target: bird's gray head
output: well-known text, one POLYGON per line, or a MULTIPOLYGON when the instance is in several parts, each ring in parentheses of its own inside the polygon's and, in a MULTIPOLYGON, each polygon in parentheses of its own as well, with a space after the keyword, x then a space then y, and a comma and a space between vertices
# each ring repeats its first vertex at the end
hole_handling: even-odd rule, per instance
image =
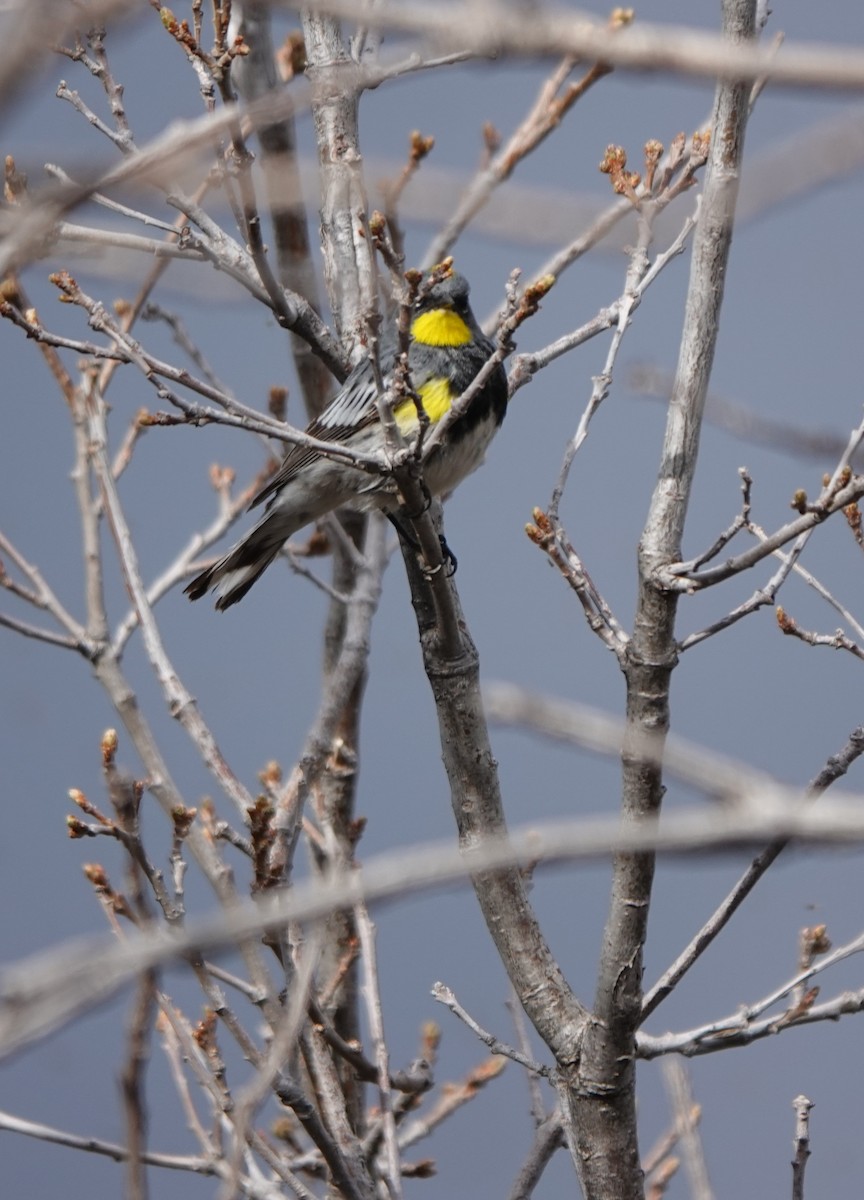
POLYGON ((465 277, 455 272, 451 273, 430 285, 428 274, 421 283, 419 295, 415 307, 415 312, 420 313, 441 308, 451 309, 463 315, 469 309, 469 285, 465 277))

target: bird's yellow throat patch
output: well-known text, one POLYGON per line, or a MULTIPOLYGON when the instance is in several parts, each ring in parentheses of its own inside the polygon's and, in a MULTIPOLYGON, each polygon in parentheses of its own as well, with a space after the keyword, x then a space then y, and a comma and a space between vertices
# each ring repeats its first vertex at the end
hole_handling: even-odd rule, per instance
POLYGON ((411 337, 418 342, 435 346, 462 346, 472 341, 472 333, 465 321, 452 309, 441 308, 421 313, 415 318, 411 326, 411 337))
MULTIPOLYGON (((429 381, 418 389, 425 411, 431 424, 435 425, 450 409, 454 396, 449 380, 442 378, 429 381)), ((406 436, 412 434, 418 425, 417 410, 414 401, 409 399, 401 403, 394 411, 394 416, 401 432, 406 436)))

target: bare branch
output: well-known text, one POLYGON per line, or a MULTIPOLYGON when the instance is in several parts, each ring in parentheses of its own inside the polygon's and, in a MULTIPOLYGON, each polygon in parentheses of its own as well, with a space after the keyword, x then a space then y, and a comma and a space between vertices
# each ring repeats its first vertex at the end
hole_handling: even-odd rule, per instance
POLYGON ((864 649, 847 636, 842 629, 838 629, 832 635, 818 633, 803 629, 799 625, 782 606, 776 609, 776 619, 781 632, 785 635, 794 637, 808 645, 817 646, 825 646, 837 650, 841 649, 847 651, 854 657, 860 660, 864 659, 864 649))
POLYGON ((481 1027, 459 1003, 452 989, 440 982, 436 982, 430 992, 436 1000, 444 1005, 468 1026, 471 1030, 490 1050, 492 1054, 507 1057, 529 1070, 533 1074, 547 1077, 551 1074, 549 1068, 528 1058, 513 1047, 503 1042, 494 1035, 481 1027))
POLYGON ((481 1089, 500 1076, 504 1064, 503 1059, 496 1057, 487 1057, 477 1066, 469 1070, 463 1078, 455 1082, 448 1082, 441 1090, 441 1094, 435 1106, 423 1116, 412 1121, 401 1131, 399 1139, 400 1147, 407 1147, 428 1136, 441 1124, 452 1116, 465 1105, 475 1099, 481 1089))
POLYGON ((679 1135, 685 1167, 689 1178, 689 1189, 692 1200, 713 1200, 713 1193, 709 1181, 702 1143, 697 1123, 692 1120, 692 1114, 697 1109, 692 1096, 689 1077, 685 1068, 678 1060, 665 1059, 663 1063, 663 1077, 675 1116, 675 1125, 679 1135))
MULTIPOLYGON (((427 267, 442 260, 451 250, 455 242, 475 215, 488 201, 495 189, 508 179, 518 164, 543 142, 560 123, 569 110, 593 84, 612 69, 604 63, 596 63, 588 69, 580 80, 564 86, 580 59, 568 56, 563 59, 543 84, 531 109, 502 149, 497 150, 470 183, 444 228, 436 236, 426 253, 424 262, 427 267)), ((626 21, 610 21, 611 28, 620 28, 626 21)))
POLYGON ((802 1094, 797 1096, 793 1102, 793 1107, 796 1113, 795 1136, 794 1142, 795 1154, 792 1165, 793 1176, 792 1185, 792 1200, 804 1200, 804 1175, 807 1161, 810 1155, 810 1137, 809 1126, 810 1112, 814 1105, 807 1097, 802 1094))
POLYGON ((63 635, 47 629, 41 628, 7 614, 0 613, 0 625, 5 627, 28 638, 42 641, 48 644, 84 652, 83 644, 72 637, 63 635))
MULTIPOLYGON (((737 403, 714 391, 709 391, 706 401, 705 421, 750 445, 763 445, 792 456, 810 459, 821 465, 827 460, 838 459, 845 451, 849 440, 826 428, 807 429, 787 418, 777 419, 766 416, 747 404, 737 403)), ((670 398, 672 374, 654 365, 644 363, 634 365, 628 372, 628 386, 642 395, 665 402, 670 398)))
MULTIPOLYGON (((512 54, 534 58, 540 56, 557 61, 563 53, 578 59, 610 64, 618 68, 669 73, 725 80, 731 82, 765 80, 774 84, 810 88, 857 91, 864 89, 864 54, 841 46, 809 47, 787 43, 779 56, 773 46, 764 49, 755 44, 732 47, 721 35, 681 27, 673 28, 640 21, 620 32, 581 12, 569 13, 546 10, 525 20, 520 10, 495 10, 493 17, 475 11, 469 4, 454 12, 440 13, 415 4, 375 13, 375 26, 426 35, 444 50, 454 47, 473 55, 512 54)), ((310 6, 349 20, 357 15, 352 0, 316 0, 310 6)), ((290 0, 282 0, 286 7, 294 7, 290 0)))
POLYGON ((127 1060, 121 1075, 121 1086, 126 1115, 127 1138, 129 1150, 126 1194, 130 1200, 146 1200, 148 1193, 143 1157, 146 1145, 147 1110, 144 1092, 144 1082, 149 1052, 149 1042, 156 1001, 156 980, 152 972, 145 972, 141 978, 129 1030, 127 1060))
MULTIPOLYGON (((295 124, 291 112, 286 112, 281 120, 260 124, 256 131, 261 150, 260 165, 272 223, 280 281, 283 286, 306 298, 314 311, 319 313, 318 286, 308 236, 307 215, 297 154, 295 124)), ((275 91, 279 83, 272 37, 269 5, 252 0, 247 0, 232 13, 232 34, 242 37, 249 54, 233 61, 232 79, 242 97, 249 103, 275 91)), ((330 378, 303 338, 291 334, 291 347, 308 415, 315 416, 323 409, 330 383, 330 378)))
MULTIPOLYGON (((669 728, 669 690, 676 659, 675 636, 676 598, 656 586, 657 568, 678 558, 697 457, 702 413, 717 338, 748 108, 749 87, 738 82, 718 85, 715 96, 710 151, 699 223, 696 227, 679 360, 659 472, 639 548, 639 599, 624 670, 627 686, 627 722, 622 754, 622 816, 625 827, 660 812, 664 788, 661 767, 645 757, 642 748, 648 735, 661 747, 669 728)), ((575 1159, 584 1190, 590 1195, 614 1194, 640 1200, 645 1189, 638 1154, 633 1053, 642 1007, 642 956, 652 892, 655 858, 650 854, 616 854, 609 914, 605 924, 592 1020, 587 1024, 578 1068, 567 1101, 576 1143, 575 1159), (588 1081, 601 1078, 607 1083, 602 1098, 594 1095, 588 1081)), ((723 33, 737 52, 747 52, 754 31, 755 0, 723 0, 723 33)))
POLYGON ((365 982, 364 989, 369 1026, 375 1053, 376 1070, 384 1149, 384 1160, 382 1174, 390 1200, 400 1200, 402 1195, 401 1176, 401 1158, 397 1141, 393 1097, 390 1082, 389 1060, 384 1030, 383 1014, 377 974, 377 962, 374 943, 375 932, 365 904, 355 907, 355 920, 360 942, 365 982))
MULTIPOLYGON (((515 1027, 518 1048, 526 1060, 532 1058, 532 1050, 524 1011, 511 987, 511 996, 505 1003, 515 1027)), ((530 1113, 536 1129, 546 1122, 548 1117, 541 1090, 539 1074, 529 1070, 526 1077, 530 1100, 530 1113)))
POLYGON ((253 805, 253 798, 235 775, 224 758, 210 730, 199 713, 197 703, 182 683, 165 650, 141 577, 136 554, 107 454, 107 434, 103 404, 98 404, 90 409, 90 430, 93 463, 115 540, 118 555, 126 583, 134 603, 147 653, 170 710, 186 731, 201 754, 203 760, 243 816, 253 805))
MULTIPOLYGON (((531 730, 535 733, 604 754, 616 756, 622 752, 626 734, 626 724, 621 719, 607 715, 595 708, 533 691, 509 683, 493 682, 484 687, 484 700, 490 719, 508 725, 531 730)), ((633 738, 633 746, 647 763, 658 766, 662 764, 666 772, 720 802, 750 802, 757 794, 769 800, 772 795, 779 799, 775 780, 743 763, 718 754, 701 745, 696 745, 677 735, 671 734, 662 739, 649 730, 633 738)))
MULTIPOLYGON (((80 1136, 39 1123, 26 1120, 7 1112, 0 1112, 0 1129, 35 1138, 39 1140, 107 1157, 119 1162, 128 1162, 130 1155, 128 1147, 106 1141, 90 1136, 80 1136)), ((219 1164, 209 1157, 161 1153, 142 1149, 140 1157, 141 1163, 173 1170, 188 1171, 207 1176, 220 1174, 219 1164)))
POLYGON ((234 1186, 239 1180, 245 1147, 252 1135, 252 1123, 258 1109, 285 1070, 285 1064, 291 1061, 300 1036, 308 1000, 320 952, 321 938, 317 928, 305 945, 301 963, 293 979, 294 985, 290 999, 281 1016, 278 1027, 274 1030, 266 1053, 257 1064, 256 1074, 246 1086, 238 1090, 233 1100, 234 1147, 228 1159, 234 1186))
MULTIPOLYGON (((33 605, 50 614, 61 627, 65 629, 77 648, 90 658, 96 653, 96 648, 87 636, 87 632, 67 611, 43 577, 38 567, 27 561, 9 539, 0 532, 0 551, 8 557, 29 582, 32 590, 26 597, 33 605)), ((0 561, 0 585, 21 595, 23 595, 6 573, 5 568, 0 561)))
POLYGON ((819 1005, 811 1004, 789 1019, 771 1016, 749 1022, 734 1014, 720 1021, 691 1030, 663 1035, 657 1037, 640 1032, 637 1038, 637 1051, 640 1058, 651 1059, 669 1053, 679 1053, 689 1057, 703 1055, 742 1047, 789 1030, 824 1021, 836 1021, 846 1015, 854 1015, 864 1012, 864 989, 842 992, 832 1000, 819 1005))
POLYGON ((712 586, 749 569, 786 544, 810 532, 833 515, 859 500, 864 494, 864 476, 848 474, 846 482, 838 488, 828 486, 816 501, 806 506, 806 510, 796 519, 781 527, 756 545, 716 566, 702 569, 687 574, 688 564, 679 563, 660 571, 658 582, 662 576, 662 585, 670 590, 690 592, 712 586))
MULTIPOLYGON (((413 894, 515 864, 532 865, 605 859, 612 853, 683 852, 746 846, 782 837, 820 845, 850 846, 864 840, 864 816, 860 799, 825 801, 814 809, 792 801, 792 791, 781 801, 758 797, 755 803, 732 808, 679 810, 659 822, 653 818, 625 826, 610 817, 555 823, 538 823, 466 850, 445 843, 369 858, 363 868, 320 881, 296 884, 292 890, 261 897, 254 902, 240 901, 208 918, 188 922, 182 933, 137 933, 119 945, 100 939, 82 939, 7 967, 0 983, 0 1054, 5 1055, 67 1022, 110 995, 142 970, 178 959, 193 950, 206 954, 295 921, 313 920, 354 904, 413 894)), ((820 1009, 813 1008, 800 1022, 823 1018, 820 1009)), ((655 1044, 655 1039, 645 1039, 645 1049, 655 1044)))
MULTIPOLYGON (((773 841, 756 857, 716 910, 674 962, 654 985, 646 992, 643 1002, 643 1021, 655 1010, 722 930, 761 878, 789 843, 789 839, 781 838, 773 841)), ((864 752, 864 726, 853 731, 842 750, 831 757, 809 786, 808 795, 817 798, 847 772, 849 768, 864 752)))
POLYGON ((529 1200, 539 1182, 543 1172, 557 1149, 564 1145, 561 1113, 558 1109, 536 1130, 534 1142, 528 1155, 521 1168, 508 1195, 508 1200, 529 1200))

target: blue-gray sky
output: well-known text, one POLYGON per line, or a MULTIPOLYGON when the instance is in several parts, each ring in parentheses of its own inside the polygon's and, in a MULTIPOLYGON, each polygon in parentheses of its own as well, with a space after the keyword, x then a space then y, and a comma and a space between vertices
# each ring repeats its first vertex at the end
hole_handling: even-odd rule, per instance
MULTIPOLYGON (((458 586, 487 680, 506 679, 620 713, 624 686, 614 661, 587 629, 577 602, 522 532, 534 505, 547 503, 562 456, 607 353, 602 337, 552 366, 518 394, 487 463, 447 506, 447 535, 459 558, 458 586)), ((860 168, 852 161, 828 184, 787 200, 789 178, 778 172, 766 209, 737 228, 711 389, 761 414, 843 436, 861 419, 860 168)), ((102 802, 99 737, 116 718, 81 659, 0 630, 0 769, 5 797, 0 872, 2 962, 105 925, 79 867, 98 858, 120 883, 120 858, 108 844, 70 843, 63 826, 70 786, 102 802)), ((860 1026, 852 1017, 691 1064, 715 1193, 777 1195, 787 1189, 795 1094, 816 1101, 808 1185, 814 1195, 851 1193, 864 1171, 864 1149, 851 1133, 858 1104, 860 1026)), ((266 760, 293 761, 317 704, 323 596, 277 564, 239 607, 222 616, 173 592, 159 606, 168 649, 234 768, 251 787, 266 760)), ((673 682, 673 730, 799 784, 807 782, 861 721, 859 662, 781 637, 769 609, 686 654, 673 682)), ((625 627, 631 622, 636 582, 635 549, 655 477, 663 428, 663 406, 628 389, 628 368, 641 362, 674 369, 688 269, 686 254, 668 268, 635 316, 610 394, 579 457, 562 510, 576 548, 625 627)), ((376 626, 364 719, 358 811, 369 819, 360 854, 454 834, 434 715, 400 563, 393 560, 376 626)), ((791 851, 765 879, 734 923, 647 1026, 653 1032, 699 1024, 765 994, 795 971, 799 927, 824 920, 836 944, 860 931, 859 856, 791 851)), ((508 1040, 507 985, 469 891, 389 907, 377 916, 386 1023, 395 1064, 414 1056, 420 1023, 434 1017, 444 1028, 438 1081, 460 1078, 483 1054, 482 1047, 428 996, 432 982, 444 979, 481 1023, 508 1040)), ((32 344, 2 322, 4 433, 0 443, 0 525, 76 614, 82 612, 79 536, 71 486, 72 438, 64 406, 32 344)), ((497 63, 408 77, 363 97, 360 122, 370 184, 401 160, 412 129, 436 136, 430 167, 467 176, 479 158, 484 120, 508 134, 525 112, 545 74, 541 65, 497 63)), ((578 214, 609 200, 609 183, 596 169, 607 143, 622 143, 638 161, 643 141, 694 129, 709 113, 712 86, 618 72, 587 94, 552 140, 517 170, 513 183, 573 196, 578 214)), ((123 1054, 124 998, 0 1067, 0 1108, 73 1131, 123 1139, 116 1081, 123 1054)), ((211 461, 237 464, 240 479, 260 465, 260 445, 227 429, 157 429, 143 439, 122 488, 147 579, 215 512, 206 468, 211 461)), ((245 293, 203 268, 168 274, 161 301, 178 310, 222 377, 243 401, 264 406, 269 385, 293 381, 285 337, 245 293)), ((407 1184, 407 1196, 495 1198, 505 1194, 531 1138, 525 1082, 514 1065, 417 1155, 437 1159, 437 1178, 407 1184)), ((798 461, 708 426, 684 546, 692 554, 707 546, 739 509, 739 466, 754 474, 754 518, 769 529, 785 521, 796 487, 815 493, 832 462, 798 461)), ((618 795, 616 765, 502 730, 493 736, 509 821, 614 810, 618 795)), ((38 184, 45 160, 75 171, 113 159, 113 149, 52 93, 61 77, 98 102, 95 85, 69 60, 50 59, 4 123, 2 145, 38 184)), ((197 82, 150 12, 107 42, 135 133, 142 142, 175 118, 200 112, 197 82)), ((532 895, 565 972, 581 996, 590 1001, 609 871, 594 867, 538 875, 532 895)), ((747 856, 660 864, 646 957, 647 982, 661 972, 737 877, 747 856)), ((120 1167, 81 1154, 6 1134, 2 1161, 10 1193, 75 1198, 120 1189, 120 1167)), ((619 247, 596 250, 567 274, 521 337, 520 348, 534 348, 584 322, 621 292, 627 261, 619 247)), ((824 122, 864 114, 860 99, 766 89, 748 129, 745 172, 759 173, 774 148, 824 122)), ((480 315, 494 309, 513 266, 531 274, 551 252, 540 227, 517 236, 468 234, 455 250, 480 315)), ((50 257, 26 271, 25 282, 47 325, 86 337, 82 313, 58 306, 46 272, 65 266, 106 301, 133 293, 149 262, 91 264, 50 257)), ((134 638, 126 662, 189 804, 213 787, 181 730, 173 723, 134 638)), ((858 44, 864 35, 864 10, 847 0, 822 5, 776 0, 769 29, 796 40, 858 44)), ((855 611, 860 553, 839 521, 814 538, 805 563, 855 611)), ((190 1140, 157 1050, 151 1071, 152 1148, 182 1150, 190 1140)), ((771 573, 766 567, 680 606, 680 630, 695 630, 746 598, 771 573)), ((669 1112, 654 1063, 639 1069, 643 1151, 666 1126, 669 1112)), ((111 391, 115 438, 140 405, 157 406, 148 385, 127 366, 111 391)), ((782 602, 803 625, 831 633, 838 617, 794 579, 782 602)), ((715 26, 720 8, 658 0, 637 12, 643 20, 715 26)), ((151 1185, 162 1200, 214 1194, 214 1181, 154 1171, 151 1185)), ((563 1153, 536 1193, 543 1200, 574 1191, 563 1153)), ((823 998, 861 982, 854 959, 823 980, 823 998)), ((434 227, 408 221, 408 261, 420 261, 434 227)), ((165 826, 155 810, 144 818, 153 856, 168 849, 165 826)), ((140 334, 164 358, 174 354, 162 329, 147 325, 140 334)), ((166 987, 194 1009, 199 1001, 182 976, 171 973, 166 987)), ((125 610, 122 586, 113 565, 108 588, 115 620, 125 610)), ((786 170, 793 180, 813 166, 791 154, 786 170)), ((210 898, 192 881, 190 903, 207 906, 210 898)), ((306 120, 300 138, 311 162, 313 138, 306 120)), ((119 760, 138 768, 122 734, 119 760)), ((692 799, 672 784, 668 803, 692 799)), ((232 1062, 234 1084, 245 1078, 245 1064, 232 1062)), ((683 1177, 668 1194, 688 1195, 683 1177)), ((154 193, 149 211, 167 216, 154 193)))

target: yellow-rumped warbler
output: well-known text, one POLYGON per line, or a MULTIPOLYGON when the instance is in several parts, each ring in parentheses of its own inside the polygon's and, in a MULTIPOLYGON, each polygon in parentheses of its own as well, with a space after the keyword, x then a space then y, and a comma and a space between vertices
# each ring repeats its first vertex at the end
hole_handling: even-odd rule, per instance
MULTIPOLYGON (((291 447, 277 473, 254 498, 250 507, 268 501, 264 518, 222 558, 195 578, 185 589, 192 601, 215 589, 217 609, 222 610, 239 601, 279 552, 285 541, 303 526, 345 504, 362 510, 377 507, 392 511, 398 509, 398 497, 392 478, 373 475, 302 446, 291 447)), ((493 343, 483 334, 470 308, 468 283, 461 275, 454 273, 421 287, 411 320, 408 358, 411 381, 433 429, 494 353, 493 343)), ((423 467, 423 480, 431 496, 447 494, 481 463, 490 442, 505 413, 508 395, 506 372, 498 362, 464 412, 446 429, 443 441, 434 447, 423 467)), ((307 428, 307 434, 369 454, 384 448, 384 437, 376 402, 378 393, 372 367, 368 358, 357 365, 331 403, 307 428)), ((399 400, 393 416, 409 445, 420 430, 414 399, 399 400)), ((398 345, 394 330, 381 340, 380 366, 385 388, 391 381, 398 345)))

